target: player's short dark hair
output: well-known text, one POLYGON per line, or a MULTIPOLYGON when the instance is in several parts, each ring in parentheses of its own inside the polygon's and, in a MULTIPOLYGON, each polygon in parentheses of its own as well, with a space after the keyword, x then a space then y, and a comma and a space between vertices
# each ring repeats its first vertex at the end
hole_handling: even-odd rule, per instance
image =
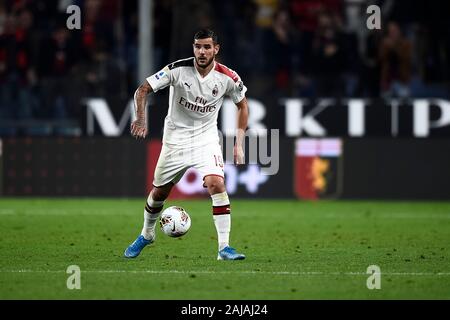
POLYGON ((196 32, 194 36, 194 40, 210 38, 212 38, 214 44, 217 44, 218 42, 218 37, 216 33, 213 30, 209 29, 200 29, 200 30, 196 32))

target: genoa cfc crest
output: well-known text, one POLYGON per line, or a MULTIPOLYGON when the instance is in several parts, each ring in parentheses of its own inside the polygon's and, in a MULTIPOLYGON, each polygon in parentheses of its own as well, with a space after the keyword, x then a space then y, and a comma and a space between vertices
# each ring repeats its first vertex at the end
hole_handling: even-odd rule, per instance
POLYGON ((342 139, 321 139, 301 138, 296 140, 295 149, 294 179, 295 193, 298 198, 311 200, 327 198, 334 198, 340 195, 342 187, 342 167, 341 162, 343 154, 342 149, 342 139))

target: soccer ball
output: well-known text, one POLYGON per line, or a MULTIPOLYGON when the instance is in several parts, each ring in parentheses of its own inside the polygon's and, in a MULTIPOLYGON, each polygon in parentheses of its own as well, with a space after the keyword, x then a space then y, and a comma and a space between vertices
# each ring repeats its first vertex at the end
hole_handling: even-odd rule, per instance
POLYGON ((191 220, 189 215, 183 208, 176 206, 171 206, 163 211, 160 218, 160 226, 163 233, 171 237, 178 237, 182 236, 187 233, 191 225, 191 220))

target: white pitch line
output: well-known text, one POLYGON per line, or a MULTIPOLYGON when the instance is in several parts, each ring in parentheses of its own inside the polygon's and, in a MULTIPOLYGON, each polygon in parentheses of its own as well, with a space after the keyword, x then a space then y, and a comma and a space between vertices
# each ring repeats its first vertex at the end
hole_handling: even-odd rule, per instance
MULTIPOLYGON (((112 274, 117 273, 150 274, 242 274, 259 275, 263 274, 270 275, 304 276, 316 275, 331 276, 351 276, 368 275, 368 273, 362 272, 306 272, 284 271, 224 271, 193 270, 118 270, 81 270, 82 273, 87 273, 112 274)), ((440 272, 436 273, 426 272, 381 272, 381 275, 390 276, 450 276, 450 272, 440 272)), ((20 270, 0 270, 0 273, 65 273, 65 270, 33 270, 24 269, 20 270)))

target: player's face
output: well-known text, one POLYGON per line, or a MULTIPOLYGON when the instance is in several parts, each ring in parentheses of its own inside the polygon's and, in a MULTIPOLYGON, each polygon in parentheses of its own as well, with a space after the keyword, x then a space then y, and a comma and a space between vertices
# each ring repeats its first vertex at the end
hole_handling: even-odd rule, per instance
POLYGON ((214 61, 215 57, 219 50, 219 44, 214 45, 212 38, 206 38, 204 39, 198 39, 194 40, 193 48, 194 50, 194 54, 196 61, 197 65, 202 68, 206 68, 214 61))

